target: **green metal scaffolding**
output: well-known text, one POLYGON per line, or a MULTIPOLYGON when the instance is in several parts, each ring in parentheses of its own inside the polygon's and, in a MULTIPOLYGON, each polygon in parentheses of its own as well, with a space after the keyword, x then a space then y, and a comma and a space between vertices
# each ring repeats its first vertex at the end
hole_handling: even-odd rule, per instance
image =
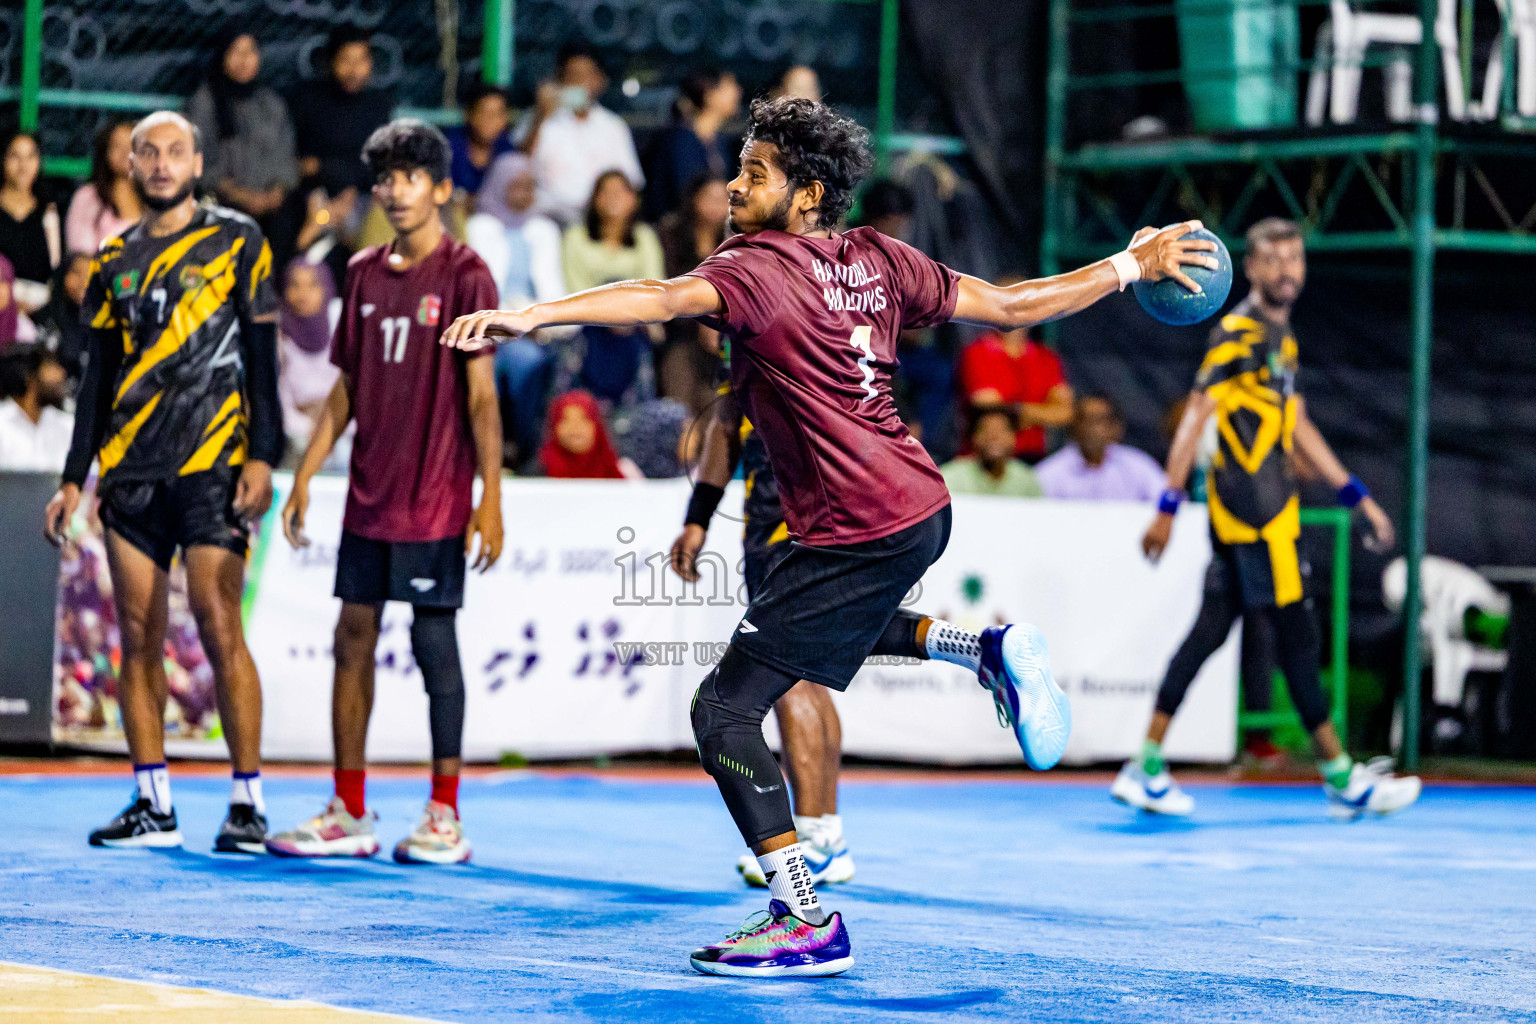
MULTIPOLYGON (((1418 0, 1424 34, 1415 54, 1412 123, 1386 132, 1267 134, 1068 146, 1068 99, 1077 90, 1191 81, 1198 76, 1180 70, 1073 77, 1069 57, 1073 25, 1123 18, 1169 17, 1194 9, 1197 0, 1169 4, 1074 9, 1072 0, 1051 0, 1047 88, 1045 190, 1042 271, 1057 274, 1067 262, 1101 258, 1124 244, 1133 225, 1121 224, 1105 194, 1135 176, 1162 175, 1143 213, 1147 223, 1174 196, 1193 202, 1202 219, 1239 251, 1243 216, 1259 190, 1272 187, 1306 231, 1308 247, 1315 251, 1405 251, 1411 260, 1411 364, 1405 496, 1407 583, 1405 607, 1403 736, 1399 759, 1411 771, 1419 759, 1421 650, 1420 642, 1421 566, 1426 544, 1428 429, 1434 269, 1437 250, 1536 255, 1536 238, 1527 219, 1516 222, 1494 198, 1502 222, 1491 228, 1472 226, 1464 221, 1466 181, 1491 190, 1476 161, 1500 158, 1536 161, 1536 139, 1507 117, 1508 132, 1448 133, 1439 124, 1440 63, 1435 34, 1436 0, 1418 0), (1329 231, 1346 189, 1362 181, 1368 186, 1386 222, 1376 230, 1329 231), (1248 177, 1246 185, 1227 209, 1200 209, 1198 189, 1187 187, 1200 170, 1219 167, 1248 177), (1339 168, 1320 207, 1308 210, 1286 179, 1286 162, 1318 166, 1332 159, 1339 168), (1437 184, 1453 175, 1456 192, 1449 224, 1437 222, 1437 184), (1403 166, 1401 195, 1395 198, 1376 170, 1389 159, 1403 166), (1123 229, 1118 242, 1109 245, 1110 232, 1123 229)), ((1231 1, 1198 4, 1202 14, 1234 9, 1231 1)), ((1233 67, 1229 75, 1251 74, 1251 67, 1233 67)), ((1298 7, 1322 0, 1289 0, 1298 7)), ((1297 64, 1281 69, 1294 74, 1304 69, 1297 64)))

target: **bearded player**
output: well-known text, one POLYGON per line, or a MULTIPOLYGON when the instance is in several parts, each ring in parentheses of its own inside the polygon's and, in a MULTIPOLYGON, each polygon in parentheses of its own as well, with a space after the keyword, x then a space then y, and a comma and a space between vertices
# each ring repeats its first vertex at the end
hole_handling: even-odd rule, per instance
POLYGON ((1141 755, 1127 762, 1112 785, 1111 795, 1120 802, 1154 813, 1185 816, 1195 804, 1167 772, 1160 744, 1201 665, 1221 647, 1238 617, 1262 617, 1270 623, 1291 698, 1312 738, 1331 817, 1346 819, 1394 812, 1416 801, 1422 788, 1418 777, 1392 777, 1386 762, 1356 763, 1344 750, 1331 720, 1319 676, 1320 637, 1305 594, 1298 550, 1300 500, 1291 459, 1304 457, 1336 491, 1339 504, 1360 510, 1373 530, 1367 546, 1384 552, 1394 544, 1393 525, 1360 480, 1347 471, 1309 417, 1296 385, 1299 349, 1289 321, 1306 275, 1304 244, 1297 224, 1273 217, 1254 224, 1247 233, 1244 269, 1252 290, 1214 329, 1172 446, 1158 514, 1142 540, 1145 554, 1155 562, 1169 543, 1172 525, 1208 419, 1215 415, 1219 437, 1208 494, 1213 553, 1198 618, 1165 672, 1141 755))
POLYGON ((733 390, 765 444, 777 482, 792 546, 756 594, 721 660, 695 693, 691 716, 698 750, 770 886, 770 907, 721 942, 694 951, 690 963, 704 973, 756 976, 838 974, 854 963, 842 916, 822 909, 800 848, 783 779, 760 729, 768 710, 801 679, 843 690, 869 655, 942 659, 969 667, 992 693, 1032 767, 1049 768, 1062 757, 1070 730, 1070 707, 1050 674, 1043 637, 1027 624, 990 628, 980 635, 901 609, 903 599, 947 545, 952 520, 948 492, 935 465, 897 416, 890 388, 899 332, 956 320, 1010 330, 1069 315, 1141 278, 1175 277, 1194 290, 1181 265, 1214 265, 1209 243, 1183 238, 1193 223, 1139 235, 1129 250, 1073 273, 1004 288, 954 273, 913 248, 868 228, 835 232, 871 162, 866 131, 818 102, 785 98, 754 102, 738 177, 730 183, 732 237, 694 271, 673 280, 616 283, 518 311, 482 311, 452 325, 443 343, 471 349, 554 324, 594 324, 625 328, 694 316, 731 338, 733 390))
POLYGON ((59 491, 47 506, 45 532, 57 542, 66 535, 93 460, 99 465, 98 494, 121 636, 120 707, 136 783, 135 796, 115 820, 90 834, 92 846, 165 847, 182 845, 164 752, 164 718, 168 693, 163 654, 168 617, 168 573, 178 549, 186 570, 188 598, 214 676, 216 696, 233 772, 229 812, 215 840, 217 852, 263 853, 266 830, 260 775, 261 686, 245 641, 240 612, 250 523, 260 519, 272 502, 271 469, 284 453, 278 395, 271 251, 253 220, 232 210, 198 204, 192 191, 203 165, 199 132, 180 114, 159 111, 142 119, 132 131, 130 156, 133 184, 147 210, 139 222, 105 243, 95 257, 82 315, 90 326, 90 357, 78 398, 74 437, 59 491))
MULTIPOLYGON (((671 567, 688 582, 699 580, 698 559, 712 518, 738 463, 744 471, 743 580, 749 602, 760 590, 769 573, 792 548, 771 465, 761 437, 742 413, 727 384, 704 429, 698 477, 686 514, 684 528, 671 548, 671 567)), ((791 791, 795 830, 815 886, 852 881, 856 869, 845 839, 837 800, 841 752, 840 718, 826 687, 802 679, 774 704, 791 791)), ((737 870, 751 887, 765 888, 769 885, 756 858, 747 852, 738 859, 737 870)))
POLYGON ((445 233, 439 211, 451 198, 450 149, 441 131, 421 121, 401 118, 379 129, 368 139, 362 155, 374 179, 373 194, 397 234, 391 243, 359 252, 349 263, 343 312, 331 355, 341 374, 326 403, 283 511, 284 533, 295 547, 307 546, 303 525, 309 501, 309 484, 352 419, 357 423, 343 531, 337 554, 336 596, 343 602, 336 629, 332 713, 336 793, 321 814, 267 841, 269 852, 289 856, 372 857, 379 849, 365 795, 366 737, 374 696, 375 654, 386 600, 412 605, 411 646, 427 692, 432 764, 431 794, 417 828, 395 846, 394 858, 403 863, 463 863, 472 853, 457 810, 465 693, 456 627, 469 555, 480 538, 476 566, 483 572, 498 559, 503 540, 500 500, 501 427, 491 360, 446 349, 435 342, 453 316, 497 303, 495 282, 480 257, 445 233), (484 485, 481 503, 474 508, 472 489, 477 468, 484 485))

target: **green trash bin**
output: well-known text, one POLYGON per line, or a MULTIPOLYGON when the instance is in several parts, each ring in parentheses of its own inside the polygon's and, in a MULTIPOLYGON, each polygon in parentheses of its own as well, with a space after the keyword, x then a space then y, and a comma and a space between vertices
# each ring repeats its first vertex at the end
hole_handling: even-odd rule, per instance
POLYGON ((1195 127, 1202 131, 1223 131, 1280 127, 1295 124, 1299 49, 1299 28, 1295 4, 1270 0, 1176 0, 1183 77, 1195 127))

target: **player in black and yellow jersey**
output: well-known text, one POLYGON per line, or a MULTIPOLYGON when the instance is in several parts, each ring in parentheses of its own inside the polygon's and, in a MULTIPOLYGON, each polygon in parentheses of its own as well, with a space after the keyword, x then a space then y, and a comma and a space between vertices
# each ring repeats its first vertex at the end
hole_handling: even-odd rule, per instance
POLYGON ((1167 488, 1159 503, 1159 513, 1143 539, 1143 551, 1155 562, 1169 542, 1173 522, 1207 419, 1215 414, 1219 438, 1208 496, 1213 553, 1198 619, 1166 670, 1141 755, 1126 763, 1110 791, 1117 800, 1148 811, 1177 815, 1190 814, 1194 801, 1171 780, 1160 747, 1173 717, 1201 666, 1225 641, 1238 616, 1266 616, 1270 619, 1290 694, 1313 740, 1331 816, 1343 818, 1389 813, 1414 802, 1420 791, 1419 779, 1393 777, 1384 763, 1357 764, 1345 753, 1331 720, 1319 676, 1320 637, 1306 597, 1298 549, 1300 504, 1292 458, 1305 459, 1337 492, 1340 504, 1361 510, 1372 528, 1369 546, 1384 551, 1394 543, 1392 523, 1358 479, 1347 472, 1309 417, 1296 385, 1298 350, 1289 315, 1305 281, 1306 265, 1302 235, 1294 223, 1271 217, 1248 230, 1244 268, 1252 290, 1215 328, 1168 458, 1167 488))
POLYGON ((74 438, 61 487, 46 510, 45 532, 58 543, 66 536, 93 460, 99 464, 98 491, 121 634, 120 705, 138 787, 127 809, 89 839, 94 846, 180 846, 164 755, 164 716, 168 689, 161 656, 167 622, 167 572, 179 547, 187 572, 188 598, 214 674, 221 721, 233 768, 231 806, 214 848, 223 852, 263 853, 266 828, 259 776, 261 694, 258 674, 244 641, 240 612, 249 524, 264 515, 272 500, 271 467, 281 459, 283 443, 276 385, 275 309, 270 250, 255 223, 243 214, 197 203, 192 191, 203 164, 196 129, 179 114, 160 111, 137 123, 131 139, 132 180, 147 210, 141 221, 101 246, 81 313, 91 328, 90 362, 79 393, 74 438))
MULTIPOLYGON (((719 403, 702 417, 704 436, 695 491, 687 513, 684 529, 673 545, 670 564, 685 580, 698 580, 697 562, 714 510, 739 463, 745 483, 742 577, 748 599, 760 591, 767 576, 792 548, 766 446, 742 412, 728 383, 721 386, 719 403)), ((793 801, 793 823, 816 886, 851 881, 855 871, 838 812, 838 780, 841 756, 841 731, 839 715, 825 687, 801 679, 774 704, 793 801)), ((762 889, 768 885, 756 858, 749 853, 741 856, 736 867, 748 884, 762 889)))

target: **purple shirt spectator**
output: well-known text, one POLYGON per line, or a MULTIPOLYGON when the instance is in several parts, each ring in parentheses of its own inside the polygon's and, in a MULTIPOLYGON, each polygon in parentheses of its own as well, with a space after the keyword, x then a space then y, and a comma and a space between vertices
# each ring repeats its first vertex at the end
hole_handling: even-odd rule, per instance
POLYGON ((1165 486, 1165 474, 1157 461, 1139 450, 1120 443, 1124 430, 1124 422, 1118 409, 1110 399, 1097 395, 1087 395, 1076 399, 1072 427, 1073 442, 1038 464, 1034 471, 1047 497, 1060 499, 1154 501, 1165 486))

